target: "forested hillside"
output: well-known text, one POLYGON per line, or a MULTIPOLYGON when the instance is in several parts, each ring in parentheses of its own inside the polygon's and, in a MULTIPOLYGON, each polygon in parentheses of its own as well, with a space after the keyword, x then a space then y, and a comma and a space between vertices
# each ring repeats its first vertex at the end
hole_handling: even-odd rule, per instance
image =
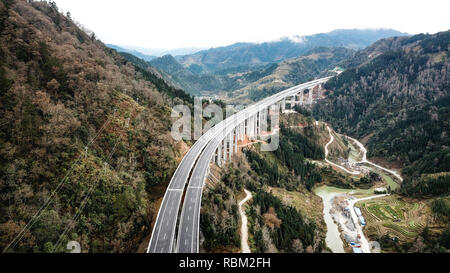
MULTIPOLYGON (((396 35, 403 35, 403 33, 393 30, 386 29, 374 30, 336 30, 329 33, 325 33, 291 39, 286 38, 276 41, 257 44, 247 43, 238 43, 228 46, 201 51, 194 54, 174 57, 170 55, 166 55, 159 58, 153 59, 149 62, 152 66, 163 72, 168 80, 191 94, 197 95, 201 94, 206 95, 216 94, 224 91, 227 97, 239 100, 245 99, 247 103, 259 99, 291 86, 311 79, 327 71, 327 69, 350 58, 356 49, 364 48, 379 39, 396 35)), ((129 51, 127 52, 148 61, 147 56, 129 51)))
POLYGON ((353 56, 354 50, 341 47, 332 48, 322 47, 318 47, 304 53, 302 56, 286 60, 280 63, 271 63, 266 65, 256 66, 243 66, 231 68, 209 73, 197 73, 193 72, 179 63, 174 57, 167 55, 153 60, 147 64, 156 68, 164 74, 166 79, 192 94, 216 94, 224 91, 231 100, 238 100, 241 104, 244 100, 247 102, 256 101, 284 89, 312 79, 320 75, 335 75, 326 71, 334 69, 336 65, 353 56))
POLYGON ((353 56, 354 52, 353 50, 341 47, 319 47, 313 49, 298 57, 286 60, 278 64, 274 64, 272 70, 240 88, 233 92, 232 96, 240 100, 244 97, 253 101, 257 101, 274 94, 282 90, 314 79, 319 76, 331 76, 336 74, 331 72, 336 66, 345 60, 353 56))
POLYGON ((166 73, 172 82, 178 86, 186 90, 192 94, 198 94, 202 91, 218 91, 225 87, 226 77, 222 79, 222 77, 216 75, 210 74, 206 74, 198 75, 192 72, 186 68, 176 61, 174 57, 170 55, 166 55, 155 59, 149 62, 149 64, 166 73))
POLYGON ((189 103, 192 99, 182 91, 172 87, 150 72, 134 66, 113 50, 106 47, 92 34, 88 35, 73 22, 69 15, 62 15, 54 3, 13 0, 0 0, 0 219, 0 249, 15 252, 57 252, 65 250, 68 239, 78 241, 83 252, 133 252, 149 233, 164 189, 177 165, 180 149, 170 136, 170 104, 180 102, 189 103))
POLYGON ((319 47, 343 47, 355 49, 363 48, 382 38, 404 35, 406 34, 390 29, 380 29, 376 30, 366 29, 344 29, 342 30, 337 30, 327 33, 323 33, 306 36, 298 36, 291 38, 285 38, 275 41, 260 43, 238 43, 228 46, 213 48, 188 55, 183 56, 179 58, 179 62, 191 70, 200 73, 216 72, 221 70, 244 66, 259 66, 274 63, 278 63, 284 60, 300 56, 313 49, 319 47))
POLYGON ((439 179, 433 180, 434 176, 419 178, 424 174, 430 174, 450 171, 450 123, 450 63, 449 59, 450 31, 429 35, 424 34, 381 41, 364 51, 357 54, 355 59, 348 61, 348 70, 328 82, 325 86, 329 97, 315 106, 314 115, 331 123, 339 131, 359 138, 370 136, 368 143, 369 156, 386 158, 392 162, 400 162, 403 167, 403 173, 407 178, 401 187, 404 193, 424 195, 431 194, 448 194, 450 182, 447 175, 438 175, 439 179), (428 181, 426 187, 420 187, 420 181, 428 181), (444 187, 436 192, 433 187, 444 187), (441 184, 440 180, 446 180, 441 184))
MULTIPOLYGON (((273 152, 261 152, 258 145, 244 149, 236 155, 232 163, 221 169, 212 168, 211 172, 214 177, 222 177, 219 181, 208 176, 207 182, 202 201, 201 227, 205 240, 202 247, 208 252, 227 251, 235 252, 239 245, 239 218, 237 204, 244 187, 255 193, 250 208, 247 212, 250 223, 249 232, 252 238, 252 252, 320 252, 325 249, 322 213, 320 198, 314 195, 311 190, 314 183, 319 183, 324 175, 332 170, 322 170, 312 163, 308 162, 306 158, 322 159, 324 155, 323 148, 318 145, 318 139, 314 127, 310 126, 300 131, 283 127, 281 131, 280 148, 273 152), (314 206, 314 210, 299 209, 283 201, 270 191, 270 187, 301 193, 308 198, 308 206, 314 206), (221 172, 221 176, 217 176, 217 172, 221 172)), ((306 120, 305 116, 299 119, 306 120)))

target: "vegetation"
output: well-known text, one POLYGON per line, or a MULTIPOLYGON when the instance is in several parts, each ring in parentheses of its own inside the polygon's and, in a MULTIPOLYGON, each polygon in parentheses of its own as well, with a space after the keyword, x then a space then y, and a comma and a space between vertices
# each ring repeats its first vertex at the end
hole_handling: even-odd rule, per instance
MULTIPOLYGON (((325 87, 328 91, 328 98, 314 107, 313 115, 332 123, 337 130, 346 134, 361 137, 372 134, 368 142, 368 156, 384 157, 391 161, 403 163, 403 175, 410 179, 402 186, 404 194, 414 194, 420 192, 416 185, 420 186, 421 174, 430 174, 449 171, 449 139, 450 129, 448 123, 450 111, 449 87, 449 58, 448 45, 450 41, 450 31, 431 35, 421 35, 408 38, 398 38, 394 44, 389 39, 385 41, 384 51, 376 57, 365 59, 361 65, 356 62, 343 73, 327 82, 325 87)), ((429 194, 442 194, 447 189, 441 182, 425 183, 432 187, 439 185, 439 190, 427 189, 429 194)), ((366 55, 370 53, 375 48, 369 48, 366 55)))
POLYGON ((323 148, 305 136, 290 129, 281 127, 280 147, 272 153, 276 159, 270 162, 252 149, 245 149, 244 152, 249 162, 251 167, 258 175, 263 185, 278 186, 283 185, 288 189, 294 189, 302 182, 310 192, 314 184, 322 181, 322 177, 317 167, 305 159, 307 157, 315 159, 319 159, 324 157, 324 153, 323 148), (287 168, 288 172, 282 169, 287 168))
POLYGON ((418 196, 422 197, 427 196, 437 196, 444 195, 448 196, 450 193, 450 175, 449 171, 444 173, 430 174, 423 174, 420 178, 416 179, 408 178, 402 183, 400 192, 406 195, 413 196, 418 196))
POLYGON ((243 183, 246 179, 244 173, 241 173, 240 169, 229 166, 222 174, 220 181, 214 180, 214 183, 210 183, 204 191, 202 202, 202 212, 200 218, 200 226, 205 240, 202 246, 206 251, 210 252, 231 250, 240 246, 240 237, 238 230, 240 219, 238 208, 238 194, 243 190, 243 183))
POLYGON ((448 227, 446 226, 448 222, 448 198, 436 198, 429 200, 414 200, 396 195, 361 202, 361 209, 367 223, 365 231, 370 238, 379 241, 383 251, 390 252, 446 252, 448 248, 448 227))
POLYGON ((177 101, 190 102, 191 98, 182 91, 170 87, 150 72, 136 67, 95 39, 95 35, 82 30, 68 17, 63 16, 53 2, 35 1, 2 1, 0 3, 0 187, 0 249, 4 250, 12 242, 9 252, 64 252, 68 240, 78 240, 83 252, 135 252, 142 239, 149 234, 156 214, 158 200, 161 196, 160 187, 166 186, 176 166, 177 147, 169 136, 171 125, 169 105, 177 101))
POLYGON ((346 48, 338 47, 332 47, 328 48, 324 47, 319 47, 308 51, 298 57, 286 60, 276 65, 271 72, 261 76, 260 78, 248 83, 246 86, 242 86, 234 92, 237 93, 244 91, 248 92, 248 98, 254 101, 257 101, 274 94, 282 90, 295 85, 312 80, 319 75, 333 75, 335 74, 328 71, 331 70, 340 62, 352 56, 354 51, 346 48))
POLYGON ((282 61, 304 55, 310 51, 320 47, 333 47, 362 48, 367 46, 379 39, 389 37, 405 34, 389 29, 382 29, 380 30, 336 30, 331 32, 312 35, 304 37, 294 37, 302 41, 300 42, 286 38, 281 40, 262 43, 238 43, 223 47, 213 48, 188 55, 182 56, 179 59, 180 63, 187 66, 194 64, 202 69, 195 69, 202 73, 213 73, 217 71, 231 69, 238 67, 249 66, 259 66, 282 61))
MULTIPOLYGON (((273 195, 262 190, 258 190, 253 198, 253 206, 257 206, 263 214, 263 217, 255 215, 257 210, 252 210, 250 216, 259 219, 260 226, 265 225, 269 227, 271 236, 275 245, 278 250, 289 252, 299 252, 293 243, 297 238, 301 241, 301 245, 305 248, 300 250, 301 252, 305 251, 310 246, 317 246, 313 249, 317 252, 320 252, 324 246, 324 241, 322 240, 318 242, 315 239, 316 231, 316 225, 312 222, 307 221, 296 209, 290 206, 286 206, 282 204, 281 200, 273 195)), ((259 251, 264 250, 264 247, 260 246, 259 251)))

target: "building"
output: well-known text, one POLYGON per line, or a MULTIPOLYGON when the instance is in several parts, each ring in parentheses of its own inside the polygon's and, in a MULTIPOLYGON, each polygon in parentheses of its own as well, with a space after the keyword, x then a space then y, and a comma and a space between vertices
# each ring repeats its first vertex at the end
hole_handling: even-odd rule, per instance
POLYGON ((387 189, 383 187, 379 187, 381 188, 375 188, 374 193, 377 194, 383 194, 387 193, 387 189))
POLYGON ((360 216, 358 217, 362 216, 361 210, 357 207, 354 207, 354 210, 357 216, 360 216))
POLYGON ((354 247, 352 248, 354 253, 363 253, 361 249, 362 248, 354 247))
POLYGON ((359 216, 359 219, 362 226, 365 226, 366 225, 365 218, 364 220, 363 216, 359 216))

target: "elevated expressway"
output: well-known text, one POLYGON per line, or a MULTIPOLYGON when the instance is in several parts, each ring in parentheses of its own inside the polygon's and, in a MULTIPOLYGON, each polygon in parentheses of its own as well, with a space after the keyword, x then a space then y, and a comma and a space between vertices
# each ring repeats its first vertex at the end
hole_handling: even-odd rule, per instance
POLYGON ((270 114, 269 108, 280 107, 283 112, 288 102, 292 105, 303 104, 304 89, 309 89, 309 98, 306 103, 312 103, 313 88, 317 85, 325 82, 331 77, 327 77, 302 84, 277 93, 254 104, 220 122, 201 136, 184 157, 174 174, 167 189, 161 205, 146 253, 170 253, 174 252, 185 253, 197 253, 199 249, 199 222, 202 193, 205 179, 208 172, 210 163, 216 163, 220 166, 236 152, 238 140, 243 140, 245 135, 253 139, 261 135, 261 126, 270 114), (185 194, 178 231, 178 243, 174 242, 180 205, 188 178, 189 182, 185 194))

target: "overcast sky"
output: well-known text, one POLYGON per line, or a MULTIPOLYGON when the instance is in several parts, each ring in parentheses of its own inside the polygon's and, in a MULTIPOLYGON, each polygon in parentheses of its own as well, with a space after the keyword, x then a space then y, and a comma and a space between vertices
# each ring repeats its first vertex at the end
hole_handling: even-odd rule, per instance
POLYGON ((231 44, 235 42, 256 42, 273 40, 283 36, 306 35, 344 28, 391 28, 413 34, 424 32, 433 33, 450 29, 450 0, 428 0, 424 1, 412 0, 373 0, 369 1, 357 0, 310 0, 306 1, 292 0, 160 0, 55 0, 60 9, 71 12, 72 17, 94 32, 103 42, 122 45, 138 46, 150 48, 213 47, 231 44))

